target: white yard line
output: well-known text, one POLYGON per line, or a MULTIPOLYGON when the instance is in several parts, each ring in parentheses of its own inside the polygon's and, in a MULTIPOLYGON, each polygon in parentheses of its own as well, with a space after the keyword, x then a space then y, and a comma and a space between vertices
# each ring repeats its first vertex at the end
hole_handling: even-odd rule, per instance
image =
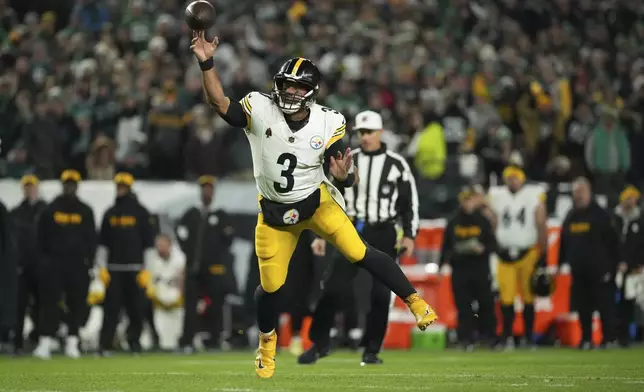
MULTIPOLYGON (((567 376, 563 375, 559 376, 539 375, 500 375, 479 373, 477 374, 468 373, 438 374, 434 372, 418 373, 376 373, 365 370, 364 372, 353 372, 347 373, 340 369, 332 373, 305 373, 307 377, 376 377, 380 378, 385 377, 403 377, 437 379, 443 378, 447 379, 470 378, 515 380, 519 378, 539 380, 581 380, 598 381, 602 380, 621 381, 631 384, 644 384, 644 377, 612 376, 567 376)), ((204 372, 50 372, 46 372, 46 376, 87 376, 98 375, 103 376, 107 375, 160 376, 166 375, 173 376, 203 376, 204 372)), ((218 371, 214 370, 210 375, 247 376, 253 375, 253 371, 218 371)), ((295 372, 291 370, 286 374, 303 374, 300 372, 295 372)), ((0 392, 8 392, 12 390, 0 389, 0 392)), ((40 390, 39 392, 58 392, 52 391, 40 390)), ((302 366, 300 369, 306 368, 302 366)), ((366 367, 364 369, 370 369, 366 367)))

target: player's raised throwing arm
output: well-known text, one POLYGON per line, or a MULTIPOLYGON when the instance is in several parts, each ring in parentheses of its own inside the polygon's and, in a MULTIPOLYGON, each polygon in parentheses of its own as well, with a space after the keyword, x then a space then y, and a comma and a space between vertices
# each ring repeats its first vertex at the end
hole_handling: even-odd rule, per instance
POLYGON ((203 31, 197 32, 196 30, 193 34, 191 49, 199 61, 199 65, 202 71, 202 80, 204 90, 208 104, 227 122, 232 126, 244 128, 248 126, 248 119, 240 103, 232 100, 226 96, 218 76, 214 68, 214 62, 213 57, 219 42, 217 36, 211 41, 206 40, 203 31))

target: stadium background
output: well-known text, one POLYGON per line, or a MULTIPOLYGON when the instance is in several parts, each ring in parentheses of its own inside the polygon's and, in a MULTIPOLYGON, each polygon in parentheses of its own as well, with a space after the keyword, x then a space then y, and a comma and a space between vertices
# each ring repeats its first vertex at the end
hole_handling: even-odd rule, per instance
MULTIPOLYGON (((562 211, 570 178, 581 173, 590 175, 610 206, 625 183, 641 184, 644 177, 644 143, 642 131, 644 64, 638 43, 644 36, 641 1, 357 1, 220 1, 214 2, 219 13, 215 30, 222 42, 215 57, 219 73, 231 97, 239 98, 252 89, 267 90, 277 66, 295 54, 315 60, 326 75, 319 102, 342 111, 350 122, 358 111, 368 108, 379 110, 386 119, 388 145, 408 157, 416 171, 423 219, 441 219, 453 210, 460 185, 472 182, 487 183, 510 158, 510 151, 520 151, 529 177, 550 186, 553 222, 562 211), (604 153, 584 155, 584 141, 604 137, 609 122, 618 140, 620 162, 606 161, 604 153), (468 119, 468 129, 432 128, 431 123, 445 119, 450 100, 459 103, 462 116, 468 119)), ((88 181, 81 185, 81 193, 100 189, 85 201, 97 205, 96 214, 112 199, 106 183, 117 170, 128 170, 137 177, 139 187, 164 188, 164 195, 178 191, 180 201, 155 201, 151 208, 172 218, 176 212, 167 207, 187 206, 196 196, 191 181, 203 173, 223 178, 216 201, 239 215, 242 237, 252 238, 254 194, 236 191, 252 186, 250 153, 242 133, 230 128, 203 106, 199 69, 188 50, 190 35, 180 18, 185 1, 138 0, 124 1, 56 1, 55 5, 32 1, 11 2, 0 0, 2 47, 0 89, 0 173, 8 179, 35 172, 42 180, 55 179, 64 168, 77 168, 88 181), (234 210, 241 194, 253 199, 234 210)), ((2 181, 0 199, 11 207, 18 201, 19 183, 9 179, 2 181)), ((418 254, 424 272, 436 240, 425 237, 418 254)), ((238 254, 253 254, 243 241, 238 254)), ((252 267, 252 255, 237 264, 252 267)))

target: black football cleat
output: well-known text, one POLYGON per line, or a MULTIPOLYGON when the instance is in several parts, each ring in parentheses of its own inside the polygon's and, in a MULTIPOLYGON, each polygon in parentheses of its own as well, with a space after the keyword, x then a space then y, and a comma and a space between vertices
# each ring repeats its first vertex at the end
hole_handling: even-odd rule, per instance
POLYGON ((318 359, 323 358, 329 355, 330 351, 328 348, 324 349, 319 349, 317 346, 313 345, 310 349, 306 351, 298 357, 297 362, 304 365, 316 363, 318 359))
POLYGON ((368 353, 363 354, 363 355, 361 364, 370 365, 379 365, 384 363, 385 362, 376 355, 378 354, 368 353))

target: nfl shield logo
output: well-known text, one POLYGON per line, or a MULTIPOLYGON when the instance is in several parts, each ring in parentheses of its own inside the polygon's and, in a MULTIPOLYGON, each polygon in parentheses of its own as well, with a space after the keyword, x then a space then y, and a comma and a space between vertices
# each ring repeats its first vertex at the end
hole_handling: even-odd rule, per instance
POLYGON ((299 220, 299 212, 295 209, 291 209, 286 212, 283 216, 283 222, 288 225, 291 225, 296 224, 299 220))

